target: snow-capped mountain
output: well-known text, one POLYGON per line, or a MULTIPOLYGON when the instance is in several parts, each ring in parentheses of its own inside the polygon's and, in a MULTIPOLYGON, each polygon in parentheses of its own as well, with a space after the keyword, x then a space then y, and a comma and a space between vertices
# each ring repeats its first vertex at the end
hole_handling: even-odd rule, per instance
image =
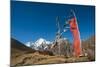
POLYGON ((53 43, 42 38, 39 38, 37 41, 33 42, 27 42, 26 45, 27 46, 32 48, 36 50, 47 50, 50 44, 51 44, 53 43))

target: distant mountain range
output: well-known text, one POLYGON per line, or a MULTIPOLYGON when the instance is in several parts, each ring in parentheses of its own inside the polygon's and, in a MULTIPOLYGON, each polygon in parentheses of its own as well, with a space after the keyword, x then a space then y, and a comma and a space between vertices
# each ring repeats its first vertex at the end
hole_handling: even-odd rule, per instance
POLYGON ((38 50, 42 50, 40 51, 46 50, 50 47, 48 46, 52 44, 52 42, 48 41, 47 40, 43 38, 39 38, 36 42, 27 42, 25 45, 33 49, 38 50))
MULTIPOLYGON (((29 47, 28 47, 19 41, 13 38, 11 38, 11 55, 13 56, 14 54, 14 56, 18 54, 22 54, 31 53, 37 52, 41 53, 45 53, 47 51, 36 50, 29 47)), ((46 54, 49 54, 49 52, 47 50, 48 53, 46 54)), ((41 40, 41 39, 40 38, 40 40, 41 40)), ((40 44, 40 46, 41 46, 41 45, 40 44)), ((39 46, 38 45, 38 47, 39 47, 39 46)))
POLYGON ((57 55, 61 54, 59 55, 69 55, 71 51, 71 45, 70 45, 68 40, 66 38, 62 38, 58 40, 52 41, 54 42, 47 41, 47 40, 43 38, 40 38, 34 42, 27 42, 25 45, 35 50, 44 51, 51 51, 53 54, 57 55))

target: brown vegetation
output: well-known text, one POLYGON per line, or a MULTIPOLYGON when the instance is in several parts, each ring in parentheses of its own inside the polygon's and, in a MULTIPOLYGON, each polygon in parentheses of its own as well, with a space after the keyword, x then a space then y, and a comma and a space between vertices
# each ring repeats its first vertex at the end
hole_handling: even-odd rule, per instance
MULTIPOLYGON (((30 48, 25 46, 25 45, 14 39, 11 39, 11 66, 17 66, 30 65, 45 64, 53 64, 64 63, 68 63, 79 62, 94 61, 95 59, 95 36, 92 36, 92 37, 82 42, 82 47, 84 55, 85 53, 88 55, 84 56, 77 58, 79 57, 70 57, 72 56, 68 57, 67 56, 65 53, 67 53, 65 50, 65 46, 64 48, 65 42, 62 42, 61 49, 63 52, 62 52, 63 54, 59 56, 57 53, 55 56, 56 51, 55 53, 53 53, 54 49, 58 50, 58 47, 57 49, 56 44, 52 49, 53 51, 52 52, 48 51, 40 51, 34 50, 30 48)), ((67 47, 69 45, 66 45, 66 49, 67 47)))

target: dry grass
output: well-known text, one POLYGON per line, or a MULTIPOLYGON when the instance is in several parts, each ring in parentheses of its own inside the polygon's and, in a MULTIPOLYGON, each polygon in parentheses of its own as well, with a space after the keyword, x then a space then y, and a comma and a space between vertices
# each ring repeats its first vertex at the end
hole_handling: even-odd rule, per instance
POLYGON ((13 57, 11 60, 11 66, 17 66, 30 65, 35 65, 39 64, 37 65, 42 64, 53 64, 64 63, 77 62, 85 61, 89 61, 87 57, 83 57, 77 58, 75 57, 67 58, 64 56, 53 56, 38 54, 40 53, 36 52, 34 53, 24 54, 17 57, 13 57))

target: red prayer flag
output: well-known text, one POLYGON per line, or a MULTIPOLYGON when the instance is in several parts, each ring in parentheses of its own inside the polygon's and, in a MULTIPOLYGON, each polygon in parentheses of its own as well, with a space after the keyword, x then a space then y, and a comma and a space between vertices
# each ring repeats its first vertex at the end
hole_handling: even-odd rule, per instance
POLYGON ((81 55, 81 46, 80 48, 81 44, 80 35, 78 27, 77 22, 75 17, 74 17, 69 20, 70 30, 71 31, 73 35, 73 41, 74 39, 73 44, 74 55, 78 57, 81 55))

